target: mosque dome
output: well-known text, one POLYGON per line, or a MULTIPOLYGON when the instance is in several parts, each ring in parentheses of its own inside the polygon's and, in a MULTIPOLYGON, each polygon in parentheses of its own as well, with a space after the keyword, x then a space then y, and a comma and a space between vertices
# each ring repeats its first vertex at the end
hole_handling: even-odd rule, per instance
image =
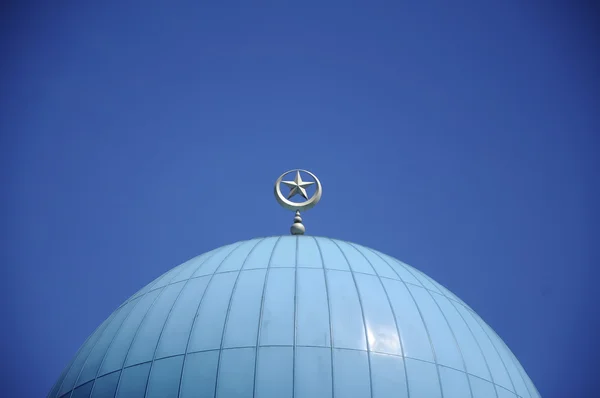
POLYGON ((332 397, 489 398, 537 398, 539 394, 519 362, 498 335, 467 305, 448 290, 416 269, 382 253, 353 243, 299 234, 249 240, 222 247, 192 259, 170 270, 137 292, 112 313, 85 342, 49 393, 50 398, 116 397, 137 398, 203 397, 308 398, 332 397))

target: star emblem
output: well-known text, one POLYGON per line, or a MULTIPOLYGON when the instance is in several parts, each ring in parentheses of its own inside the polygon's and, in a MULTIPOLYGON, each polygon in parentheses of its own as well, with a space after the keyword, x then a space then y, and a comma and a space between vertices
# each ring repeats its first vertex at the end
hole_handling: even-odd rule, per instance
POLYGON ((297 171, 294 181, 280 181, 291 189, 287 198, 289 199, 293 197, 298 194, 302 196, 303 198, 308 199, 307 193, 305 187, 309 186, 314 184, 314 182, 306 182, 301 179, 300 171, 297 171))

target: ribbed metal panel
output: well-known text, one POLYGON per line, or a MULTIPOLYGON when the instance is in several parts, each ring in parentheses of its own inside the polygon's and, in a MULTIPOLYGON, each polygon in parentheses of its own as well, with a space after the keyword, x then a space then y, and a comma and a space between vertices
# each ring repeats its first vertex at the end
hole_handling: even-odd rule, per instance
POLYGON ((311 236, 284 236, 250 240, 223 247, 195 258, 169 271, 142 289, 123 304, 88 338, 50 392, 49 397, 127 397, 206 397, 229 398, 238 397, 317 398, 321 397, 496 398, 514 397, 537 398, 539 394, 520 364, 504 343, 474 311, 445 288, 414 268, 374 250, 347 242, 311 236))

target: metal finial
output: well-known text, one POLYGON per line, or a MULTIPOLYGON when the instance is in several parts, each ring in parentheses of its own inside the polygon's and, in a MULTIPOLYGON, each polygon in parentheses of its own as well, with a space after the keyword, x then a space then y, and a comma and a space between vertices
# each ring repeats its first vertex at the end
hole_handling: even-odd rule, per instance
POLYGON ((305 228, 303 224, 302 223, 302 219, 300 215, 300 211, 297 210, 294 218, 294 222, 290 229, 292 235, 303 235, 305 232, 305 228))
POLYGON ((300 210, 307 210, 315 206, 320 200, 322 193, 322 187, 320 182, 314 174, 305 170, 298 169, 291 170, 281 175, 276 181, 274 190, 275 196, 279 204, 283 207, 290 210, 296 211, 294 223, 291 227, 291 233, 294 235, 304 235, 305 229, 300 214, 300 210), (316 189, 311 198, 307 197, 306 187, 315 184, 316 189), (314 180, 313 182, 303 181, 300 172, 303 172, 311 176, 314 180), (287 198, 281 193, 281 184, 286 185, 290 190, 287 198), (288 200, 297 195, 302 196, 306 201, 297 203, 288 200), (285 176, 293 172, 297 173, 293 181, 282 181, 285 176))

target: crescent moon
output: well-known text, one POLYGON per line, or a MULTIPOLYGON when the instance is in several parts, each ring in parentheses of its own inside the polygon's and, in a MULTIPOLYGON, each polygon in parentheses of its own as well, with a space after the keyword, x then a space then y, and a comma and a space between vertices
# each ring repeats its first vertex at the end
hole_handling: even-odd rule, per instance
POLYGON ((279 177, 275 183, 274 193, 277 200, 280 205, 285 208, 289 210, 295 211, 300 210, 307 210, 315 206, 319 201, 322 195, 322 186, 320 182, 316 176, 312 173, 306 170, 300 169, 294 169, 284 173, 279 177), (300 171, 305 173, 311 176, 315 180, 316 188, 315 194, 311 198, 304 202, 296 203, 289 200, 282 194, 280 187, 282 181, 285 176, 296 171, 300 171))

